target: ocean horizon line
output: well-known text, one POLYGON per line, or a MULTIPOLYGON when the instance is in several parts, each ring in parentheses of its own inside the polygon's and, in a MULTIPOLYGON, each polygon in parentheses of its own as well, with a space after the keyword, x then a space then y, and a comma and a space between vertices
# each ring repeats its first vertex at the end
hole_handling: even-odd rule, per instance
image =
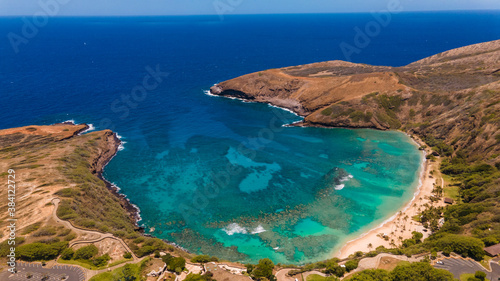
MULTIPOLYGON (((51 16, 51 18, 152 18, 175 17, 218 17, 223 16, 223 17, 246 16, 288 16, 327 15, 359 15, 368 14, 368 15, 381 11, 380 10, 376 11, 350 12, 320 12, 288 13, 231 13, 220 15, 216 13, 212 14, 135 14, 124 14, 126 15, 113 14, 91 15, 87 14, 57 15, 51 16)), ((500 11, 500 9, 459 9, 455 10, 422 10, 402 11, 397 13, 400 14, 430 13, 451 13, 474 12, 496 13, 500 11)), ((0 15, 0 18, 16 18, 20 17, 33 16, 33 14, 13 14, 11 15, 0 15)))

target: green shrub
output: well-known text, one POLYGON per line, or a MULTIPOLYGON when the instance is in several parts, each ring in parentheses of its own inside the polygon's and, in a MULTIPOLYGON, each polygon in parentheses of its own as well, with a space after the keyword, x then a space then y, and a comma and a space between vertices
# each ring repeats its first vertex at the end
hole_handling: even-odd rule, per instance
POLYGON ((58 217, 63 220, 68 220, 76 218, 78 216, 76 212, 68 205, 71 204, 69 200, 62 200, 56 212, 58 217))
POLYGON ((139 244, 145 241, 145 238, 142 236, 141 236, 137 237, 137 238, 133 240, 134 243, 139 244))
POLYGON ((85 246, 76 250, 75 254, 74 255, 74 259, 90 260, 91 259, 98 254, 98 248, 94 245, 93 244, 91 245, 85 246))
POLYGON ((64 240, 69 242, 70 241, 76 238, 76 234, 73 232, 71 232, 63 238, 64 240))
POLYGON ((67 242, 59 242, 51 244, 46 244, 36 242, 38 243, 33 243, 20 246, 16 248, 16 253, 19 259, 27 261, 46 260, 50 260, 56 258, 63 250, 67 248, 68 244, 67 242))
POLYGON ((321 111, 321 114, 325 116, 329 116, 333 113, 333 109, 329 107, 321 111))
POLYGON ((258 279, 261 278, 266 278, 270 280, 276 280, 274 275, 273 274, 274 264, 270 259, 267 258, 259 260, 259 262, 252 271, 252 276, 258 279))
POLYGON ((164 243, 161 239, 155 238, 146 238, 142 244, 142 247, 137 250, 136 253, 139 257, 145 256, 155 252, 156 251, 161 251, 166 249, 167 248, 165 242, 164 243))
POLYGON ((485 245, 486 246, 490 246, 495 245, 499 243, 499 241, 496 237, 492 236, 488 236, 486 237, 485 237, 481 239, 485 245))
POLYGON ((461 255, 464 257, 470 257, 476 260, 480 261, 484 257, 485 253, 483 249, 485 246, 483 242, 479 239, 471 237, 453 234, 447 234, 443 235, 438 235, 431 240, 430 241, 426 240, 423 244, 428 244, 431 248, 435 247, 438 249, 442 249, 449 248, 451 251, 461 255))
POLYGON ((108 254, 106 254, 99 257, 97 257, 92 260, 92 264, 98 267, 102 267, 107 265, 107 264, 111 258, 108 254))
POLYGON ((348 261, 345 264, 345 268, 347 272, 349 272, 357 268, 358 266, 359 261, 356 259, 348 261))
POLYGON ((74 250, 70 248, 68 248, 64 250, 63 251, 61 254, 61 258, 64 260, 71 260, 73 258, 74 254, 74 250))
POLYGON ((476 271, 474 275, 474 277, 480 280, 485 280, 487 276, 487 274, 485 272, 481 271, 476 271))
POLYGON ((72 188, 64 188, 54 193, 57 195, 63 197, 71 197, 75 196, 75 190, 72 188))
POLYGON ((349 280, 352 281, 390 281, 389 276, 389 272, 385 270, 379 269, 368 269, 370 270, 365 270, 354 274, 349 280))
POLYGON ((186 261, 184 258, 180 257, 171 257, 168 261, 167 265, 167 269, 170 271, 171 271, 175 272, 179 274, 184 270, 186 261))
POLYGON ((58 236, 66 236, 70 234, 71 233, 71 229, 63 228, 61 232, 58 233, 58 236))
POLYGON ((390 274, 391 280, 396 281, 406 281, 410 280, 415 281, 451 281, 455 280, 452 273, 445 270, 433 268, 429 263, 423 262, 418 262, 402 265, 398 265, 390 274))
POLYGON ((423 234, 419 232, 415 231, 413 231, 412 234, 412 239, 413 239, 418 243, 420 243, 422 238, 423 238, 423 234))
POLYGON ((41 225, 41 222, 37 222, 37 223, 32 224, 24 228, 22 232, 20 233, 23 235, 25 235, 33 232, 39 229, 41 225))
POLYGON ((50 236, 54 235, 57 233, 54 227, 49 226, 45 226, 34 233, 32 235, 33 237, 50 236))
POLYGON ((345 274, 346 268, 343 267, 339 265, 335 259, 331 259, 333 260, 328 260, 326 263, 326 268, 324 272, 327 274, 335 275, 336 276, 341 277, 345 274))
POLYGON ((200 255, 193 257, 191 260, 191 262, 196 263, 201 263, 201 264, 210 262, 211 260, 210 256, 206 255, 200 255))
MULTIPOLYGON (((13 246, 8 244, 9 240, 6 240, 0 243, 0 256, 3 257, 7 256, 10 252, 10 248, 13 246)), ((18 246, 23 244, 25 239, 24 238, 24 237, 19 236, 21 237, 16 237, 14 241, 15 241, 15 245, 18 246)))
POLYGON ((119 274, 117 279, 115 280, 132 281, 137 280, 139 276, 140 279, 140 270, 136 265, 130 264, 126 264, 126 265, 122 267, 122 269, 119 274))
POLYGON ((413 239, 407 239, 402 242, 402 246, 406 248, 412 246, 416 244, 416 241, 413 239))
POLYGON ((191 273, 183 280, 188 281, 210 281, 214 280, 214 281, 216 280, 212 278, 213 276, 214 275, 210 272, 206 272, 206 273, 202 275, 200 274, 195 274, 191 273))

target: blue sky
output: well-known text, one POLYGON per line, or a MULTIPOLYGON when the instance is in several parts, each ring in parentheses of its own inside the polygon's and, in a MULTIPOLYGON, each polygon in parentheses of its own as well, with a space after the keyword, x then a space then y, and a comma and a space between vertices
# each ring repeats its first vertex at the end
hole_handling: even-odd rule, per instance
POLYGON ((256 14, 279 13, 333 13, 356 12, 366 12, 379 11, 386 8, 391 1, 400 1, 404 11, 462 10, 477 10, 500 9, 500 0, 0 0, 0 15, 33 15, 44 10, 43 3, 58 3, 54 10, 54 16, 87 15, 186 15, 211 14, 256 14))

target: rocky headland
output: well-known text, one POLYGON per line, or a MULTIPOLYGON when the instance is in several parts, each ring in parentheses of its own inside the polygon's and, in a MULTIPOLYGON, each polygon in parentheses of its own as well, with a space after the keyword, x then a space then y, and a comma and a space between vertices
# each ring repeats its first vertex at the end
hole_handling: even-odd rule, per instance
POLYGON ((248 101, 268 103, 289 109, 305 118, 297 126, 314 126, 351 128, 396 129, 423 136, 431 136, 442 140, 458 149, 474 151, 492 156, 498 152, 496 144, 500 139, 497 133, 500 120, 500 40, 467 46, 444 52, 401 67, 375 66, 339 61, 331 61, 267 70, 249 74, 219 83, 210 89, 211 94, 215 95, 240 98, 248 101))

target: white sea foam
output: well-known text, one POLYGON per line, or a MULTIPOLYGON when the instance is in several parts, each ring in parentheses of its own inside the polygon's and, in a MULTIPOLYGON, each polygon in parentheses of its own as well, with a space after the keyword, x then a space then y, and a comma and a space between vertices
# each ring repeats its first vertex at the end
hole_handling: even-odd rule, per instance
MULTIPOLYGON (((203 93, 209 96, 216 97, 230 98, 229 99, 239 100, 243 102, 249 103, 253 103, 253 101, 251 101, 241 98, 236 97, 226 96, 215 95, 210 93, 210 90, 204 90, 203 93)), ((292 110, 287 108, 274 105, 270 103, 266 103, 268 106, 281 109, 289 112, 299 117, 302 117, 292 110)), ((285 127, 290 126, 296 123, 299 123, 303 121, 304 120, 298 120, 300 121, 296 121, 290 124, 285 124, 281 126, 285 127)))
POLYGON ((261 233, 266 231, 262 225, 260 225, 254 229, 251 233, 252 234, 256 234, 261 233))
POLYGON ((95 130, 95 128, 93 124, 88 124, 88 128, 80 133, 80 135, 88 132, 91 131, 95 130))
POLYGON ((303 122, 303 120, 298 120, 300 121, 296 121, 289 124, 283 124, 282 127, 296 127, 296 124, 299 124, 303 122))
POLYGON ((137 223, 143 220, 142 219, 142 218, 140 214, 141 212, 138 206, 134 204, 130 204, 136 209, 137 219, 137 223))
POLYGON ((229 236, 236 234, 234 233, 246 234, 248 233, 247 229, 243 227, 236 223, 231 223, 226 227, 222 229, 226 234, 231 235, 229 236))
POLYGON ((281 109, 289 112, 299 117, 301 117, 301 116, 297 114, 297 113, 292 110, 287 108, 274 105, 270 103, 266 103, 268 104, 268 106, 281 109))
POLYGON ((210 90, 203 90, 203 93, 209 96, 216 97, 222 97, 217 95, 211 94, 210 90))
POLYGON ((231 99, 238 100, 245 102, 250 102, 246 100, 241 98, 234 97, 228 96, 224 96, 211 94, 210 90, 204 90, 203 93, 209 96, 215 97, 219 97, 231 99))
MULTIPOLYGON (((346 176, 341 178, 340 181, 341 182, 345 182, 353 178, 353 176, 349 174, 346 176)), ((335 190, 342 190, 345 186, 345 184, 339 184, 334 187, 335 190)))
POLYGON ((252 230, 250 230, 236 223, 232 223, 222 229, 225 233, 229 235, 240 234, 249 234, 247 233, 254 234, 258 234, 266 231, 266 230, 262 225, 258 225, 257 227, 252 230))
POLYGON ((349 174, 349 175, 346 176, 340 179, 341 182, 344 182, 349 180, 353 178, 353 176, 349 174))
POLYGON ((337 185, 333 188, 336 190, 342 190, 345 186, 345 184, 339 184, 341 185, 337 185))
POLYGON ((124 138, 117 133, 115 133, 117 138, 120 140, 120 143, 118 147, 118 151, 121 151, 125 149, 124 144, 128 143, 122 140, 124 138))
POLYGON ((75 120, 71 119, 69 120, 67 120, 61 123, 67 124, 70 124, 75 125, 76 124, 75 120))
POLYGON ((122 191, 121 190, 116 184, 112 183, 110 183, 113 188, 118 192, 122 191))

